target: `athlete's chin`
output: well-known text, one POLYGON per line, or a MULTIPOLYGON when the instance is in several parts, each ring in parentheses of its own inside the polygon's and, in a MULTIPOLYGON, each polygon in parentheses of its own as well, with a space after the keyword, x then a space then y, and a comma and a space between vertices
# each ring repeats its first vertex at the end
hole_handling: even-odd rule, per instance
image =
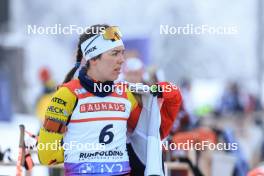
POLYGON ((112 80, 110 81, 113 81, 117 79, 118 79, 119 73, 114 73, 115 74, 112 74, 110 79, 112 80))
POLYGON ((117 76, 111 76, 110 78, 109 76, 107 80, 110 81, 114 81, 119 77, 117 76))

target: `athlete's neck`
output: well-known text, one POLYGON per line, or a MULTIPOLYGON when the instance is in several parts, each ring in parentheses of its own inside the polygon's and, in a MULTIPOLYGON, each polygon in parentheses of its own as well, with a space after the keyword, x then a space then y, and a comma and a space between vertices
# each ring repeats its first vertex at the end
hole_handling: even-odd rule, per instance
POLYGON ((101 78, 100 79, 100 75, 99 77, 97 72, 96 74, 96 71, 92 69, 88 69, 87 71, 87 75, 95 82, 104 82, 108 81, 101 78))

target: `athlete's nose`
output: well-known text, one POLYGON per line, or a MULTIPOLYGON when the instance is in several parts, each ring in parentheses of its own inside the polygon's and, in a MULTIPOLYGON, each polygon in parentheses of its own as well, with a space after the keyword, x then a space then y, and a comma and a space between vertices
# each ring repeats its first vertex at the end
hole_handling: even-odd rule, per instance
POLYGON ((125 57, 123 53, 121 52, 118 59, 118 62, 120 65, 124 63, 125 59, 125 57))

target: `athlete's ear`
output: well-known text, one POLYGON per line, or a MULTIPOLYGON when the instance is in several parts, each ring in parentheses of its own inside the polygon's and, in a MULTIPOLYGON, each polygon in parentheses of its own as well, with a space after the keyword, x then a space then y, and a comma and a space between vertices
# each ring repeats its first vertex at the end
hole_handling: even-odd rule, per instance
POLYGON ((98 60, 100 60, 101 56, 102 55, 100 55, 96 57, 91 59, 90 61, 89 59, 90 65, 97 65, 98 60))
POLYGON ((92 64, 93 66, 97 65, 97 60, 92 59, 89 61, 91 66, 92 64))

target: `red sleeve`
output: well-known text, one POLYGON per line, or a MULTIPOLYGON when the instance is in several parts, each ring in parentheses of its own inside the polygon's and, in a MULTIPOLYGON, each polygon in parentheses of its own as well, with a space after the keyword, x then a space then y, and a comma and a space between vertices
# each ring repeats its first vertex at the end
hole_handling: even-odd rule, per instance
POLYGON ((160 126, 161 139, 163 139, 169 135, 170 131, 178 113, 182 103, 182 99, 180 91, 178 87, 167 82, 162 82, 158 84, 163 87, 163 91, 162 93, 163 103, 161 107, 161 128, 160 126))

